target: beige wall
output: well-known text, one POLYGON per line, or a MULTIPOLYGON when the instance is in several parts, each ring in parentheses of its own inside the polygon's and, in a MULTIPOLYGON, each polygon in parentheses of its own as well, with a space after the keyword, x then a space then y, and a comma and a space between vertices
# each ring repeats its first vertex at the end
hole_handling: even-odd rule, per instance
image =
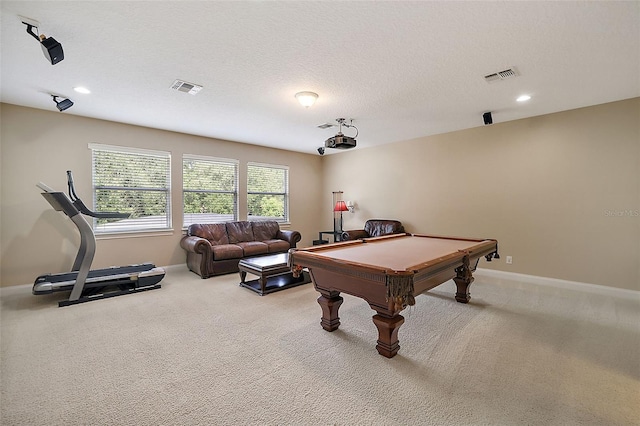
MULTIPOLYGON (((360 229, 368 218, 396 218, 402 221, 409 232, 479 237, 498 238, 502 260, 490 263, 482 262, 480 267, 622 288, 640 290, 640 152, 640 98, 477 128, 327 156, 324 160, 324 205, 331 204, 330 191, 344 190, 344 199, 356 200, 358 206, 356 213, 344 213, 344 229, 360 229), (506 255, 513 256, 513 265, 505 265, 506 255)), ((327 229, 331 228, 331 211, 324 213, 322 221, 327 229)), ((360 129, 360 140, 366 139, 366 129, 360 129)))
POLYGON ((185 253, 180 247, 182 217, 181 213, 182 157, 183 153, 238 159, 240 163, 240 218, 246 218, 246 164, 251 161, 290 166, 290 229, 298 230, 304 235, 300 245, 310 245, 317 232, 322 189, 319 184, 323 160, 317 155, 304 154, 200 137, 34 109, 1 103, 1 159, 0 230, 1 256, 0 281, 2 286, 32 283, 38 275, 49 272, 55 273, 69 270, 73 261, 79 240, 78 233, 71 221, 61 213, 55 212, 43 198, 35 184, 42 181, 52 188, 66 192, 66 170, 73 170, 77 193, 86 200, 91 200, 91 152, 88 147, 89 142, 170 151, 172 156, 172 211, 174 232, 166 235, 111 239, 99 239, 93 268, 121 265, 150 261, 161 266, 185 263, 185 253))
MULTIPOLYGON (((241 166, 241 195, 246 184, 243 173, 249 160, 291 166, 291 228, 303 233, 302 245, 310 245, 319 230, 331 230, 331 191, 344 190, 344 198, 357 201, 356 213, 344 213, 345 229, 360 229, 367 218, 399 218, 410 232, 498 238, 502 260, 488 264, 483 259, 481 267, 628 289, 640 289, 640 218, 633 213, 640 211, 640 98, 386 145, 320 157, 133 126, 20 107, 1 103, 0 284, 7 285, 30 283, 41 273, 68 271, 77 247, 77 232, 70 221, 45 203, 34 184, 41 180, 56 189, 66 189, 65 170, 74 170, 78 193, 86 199, 90 196, 91 159, 87 143, 100 143, 171 151, 173 189, 181 187, 181 155, 187 153, 239 159, 241 166), (513 256, 513 265, 505 265, 505 256, 513 256)), ((180 247, 181 193, 173 190, 174 233, 169 235, 99 240, 94 267, 100 267, 150 261, 162 266, 184 263, 185 254, 180 247)), ((365 130, 358 139, 366 138, 365 130)))

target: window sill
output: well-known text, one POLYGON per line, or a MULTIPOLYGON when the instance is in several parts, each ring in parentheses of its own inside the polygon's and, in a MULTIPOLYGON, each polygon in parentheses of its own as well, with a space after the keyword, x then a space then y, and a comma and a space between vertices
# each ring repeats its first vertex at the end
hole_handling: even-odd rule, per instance
POLYGON ((122 239, 129 238, 151 237, 162 236, 170 236, 174 234, 174 229, 169 229, 167 230, 161 230, 139 231, 113 233, 95 234, 96 240, 122 239))

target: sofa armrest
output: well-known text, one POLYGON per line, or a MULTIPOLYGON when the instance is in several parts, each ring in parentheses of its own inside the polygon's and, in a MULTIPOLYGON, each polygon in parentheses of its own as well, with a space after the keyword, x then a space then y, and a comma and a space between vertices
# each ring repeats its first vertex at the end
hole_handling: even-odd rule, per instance
POLYGON ((344 231, 341 236, 341 240, 344 241, 353 240, 370 237, 370 235, 364 230, 350 230, 348 231, 344 231))
POLYGON ((212 275, 209 265, 213 255, 212 247, 210 243, 207 239, 195 236, 185 236, 180 240, 180 245, 187 253, 187 265, 191 271, 195 272, 203 278, 207 278, 212 275))
POLYGON ((299 231, 285 230, 279 230, 277 236, 278 239, 281 239, 288 242, 289 243, 291 248, 296 248, 297 243, 302 239, 301 235, 299 231))
POLYGON ((208 240, 200 237, 194 236, 186 236, 181 239, 180 244, 182 248, 189 252, 203 254, 211 252, 211 245, 208 240))

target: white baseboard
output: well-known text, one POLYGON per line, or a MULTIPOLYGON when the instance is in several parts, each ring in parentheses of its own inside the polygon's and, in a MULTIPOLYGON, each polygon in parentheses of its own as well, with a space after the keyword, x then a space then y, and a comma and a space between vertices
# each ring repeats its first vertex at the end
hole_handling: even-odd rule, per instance
MULTIPOLYGON (((640 290, 623 289, 619 288, 580 282, 524 274, 511 272, 487 269, 481 268, 477 268, 473 275, 479 276, 483 276, 516 281, 532 284, 556 287, 581 291, 611 296, 636 299, 640 300, 640 290)), ((173 270, 183 270, 188 268, 185 264, 175 264, 175 265, 162 266, 167 272, 173 270)))
POLYGON ((478 268, 474 274, 484 276, 517 281, 531 284, 542 285, 588 292, 611 296, 638 299, 640 302, 640 291, 606 286, 545 277, 529 275, 503 271, 478 268))
POLYGON ((176 270, 187 269, 187 265, 184 263, 180 264, 178 264, 163 266, 162 268, 166 271, 176 270))

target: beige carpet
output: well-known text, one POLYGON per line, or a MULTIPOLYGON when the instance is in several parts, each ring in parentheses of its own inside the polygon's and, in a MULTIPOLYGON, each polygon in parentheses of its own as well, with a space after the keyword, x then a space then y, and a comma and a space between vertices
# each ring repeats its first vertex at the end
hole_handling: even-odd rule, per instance
POLYGON ((455 303, 451 281, 418 298, 416 306, 405 312, 406 321, 399 331, 401 350, 394 359, 385 359, 374 348, 378 333, 370 318, 374 313, 364 301, 347 295, 340 311, 342 326, 330 334, 319 325, 321 313, 312 284, 261 297, 239 286, 236 274, 204 280, 182 267, 170 267, 162 289, 58 309, 59 295, 32 296, 28 285, 1 289, 1 425, 574 425, 640 425, 640 304, 637 296, 634 300, 478 276, 471 289, 472 301, 469 305, 455 303))

